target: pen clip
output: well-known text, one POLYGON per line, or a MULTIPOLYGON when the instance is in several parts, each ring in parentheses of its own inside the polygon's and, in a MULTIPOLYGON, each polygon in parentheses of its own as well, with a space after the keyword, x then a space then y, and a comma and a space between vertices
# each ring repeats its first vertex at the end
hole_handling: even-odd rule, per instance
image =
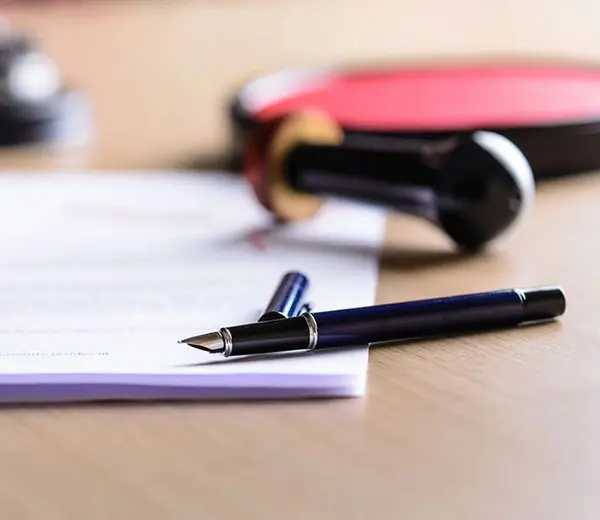
POLYGON ((298 315, 300 315, 306 313, 310 313, 314 309, 314 305, 310 302, 305 302, 307 303, 303 303, 299 310, 298 315))

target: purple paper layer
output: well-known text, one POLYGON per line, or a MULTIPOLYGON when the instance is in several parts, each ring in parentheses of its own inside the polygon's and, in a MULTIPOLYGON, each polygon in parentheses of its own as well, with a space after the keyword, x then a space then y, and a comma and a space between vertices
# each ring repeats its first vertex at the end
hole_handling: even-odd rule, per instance
POLYGON ((239 375, 212 377, 204 375, 118 374, 32 374, 20 375, 0 375, 0 403, 9 404, 14 403, 72 402, 116 400, 121 401, 143 400, 222 399, 257 399, 261 398, 282 399, 316 397, 345 397, 358 396, 364 394, 364 381, 360 378, 348 376, 302 376, 285 374, 239 375))

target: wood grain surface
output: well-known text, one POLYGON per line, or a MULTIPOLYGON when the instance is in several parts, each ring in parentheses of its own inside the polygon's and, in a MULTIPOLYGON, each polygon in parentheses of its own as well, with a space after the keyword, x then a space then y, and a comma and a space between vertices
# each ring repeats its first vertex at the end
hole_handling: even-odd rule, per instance
MULTIPOLYGON (((527 329, 372 349, 366 398, 318 401, 4 407, 0 409, 0 519, 124 519, 366 519, 597 519, 600 512, 600 363, 599 276, 600 176, 590 175, 540 185, 534 211, 517 233, 485 254, 471 257, 458 256, 440 233, 418 220, 390 215, 378 289, 379 302, 525 285, 561 283, 568 296, 567 312, 561 322, 527 329)), ((10 4, 2 11, 14 23, 32 30, 71 83, 90 91, 97 133, 89 148, 75 151, 22 150, 0 153, 1 169, 110 168, 137 169, 209 166, 227 151, 228 136, 224 108, 229 95, 246 77, 280 66, 380 60, 406 61, 515 56, 600 61, 599 4, 582 0, 482 2, 475 0, 404 2, 304 1, 128 2, 10 4)))

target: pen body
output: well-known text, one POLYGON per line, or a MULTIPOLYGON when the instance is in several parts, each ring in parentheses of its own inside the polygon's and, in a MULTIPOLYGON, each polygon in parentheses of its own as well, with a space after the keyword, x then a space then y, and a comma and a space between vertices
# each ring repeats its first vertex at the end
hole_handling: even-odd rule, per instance
POLYGON ((340 311, 321 312, 314 315, 318 325, 319 339, 317 348, 329 348, 415 338, 443 334, 449 334, 480 329, 495 328, 518 325, 523 319, 523 301, 519 293, 513 290, 486 293, 375 306, 362 309, 352 309, 340 311))
POLYGON ((552 319, 564 312, 566 303, 561 288, 552 286, 532 289, 512 289, 358 308, 307 314, 292 318, 231 327, 226 329, 232 340, 228 355, 266 354, 276 352, 300 350, 318 350, 457 333, 461 333, 516 326, 525 322, 552 319))

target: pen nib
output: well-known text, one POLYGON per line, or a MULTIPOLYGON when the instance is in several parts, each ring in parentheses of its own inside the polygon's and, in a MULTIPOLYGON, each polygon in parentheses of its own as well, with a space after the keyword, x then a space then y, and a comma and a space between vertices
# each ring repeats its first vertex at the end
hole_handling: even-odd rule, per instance
POLYGON ((203 351, 211 353, 220 353, 224 351, 225 343, 220 332, 213 332, 205 334, 190 337, 179 341, 179 343, 183 343, 203 351))

